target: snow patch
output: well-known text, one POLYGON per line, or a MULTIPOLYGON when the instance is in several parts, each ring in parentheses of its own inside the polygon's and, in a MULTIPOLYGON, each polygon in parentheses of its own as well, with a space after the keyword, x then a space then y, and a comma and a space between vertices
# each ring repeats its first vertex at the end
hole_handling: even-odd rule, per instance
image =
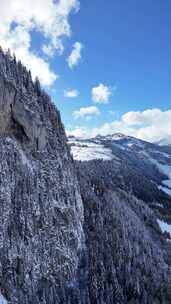
POLYGON ((0 304, 7 304, 8 303, 6 299, 4 298, 2 294, 0 294, 0 304))
POLYGON ((160 172, 168 177, 168 179, 162 181, 163 186, 158 186, 158 188, 166 193, 171 196, 171 166, 169 165, 164 165, 160 163, 156 160, 150 157, 150 155, 145 152, 143 154, 147 156, 152 163, 155 164, 160 172), (168 187, 163 187, 166 186, 168 187))
POLYGON ((170 235, 171 237, 171 223, 170 225, 158 219, 157 221, 163 233, 166 232, 168 232, 170 235))
POLYGON ((110 160, 114 158, 114 157, 111 150, 107 148, 106 148, 102 145, 100 145, 88 142, 82 142, 78 144, 71 146, 71 151, 75 160, 87 161, 97 159, 110 160))
POLYGON ((168 178, 167 180, 163 180, 162 183, 164 185, 168 187, 159 186, 160 188, 161 189, 166 193, 171 196, 171 166, 167 165, 162 165, 158 163, 158 165, 157 165, 161 173, 165 173, 164 174, 169 177, 168 178))
POLYGON ((159 186, 158 189, 161 190, 170 196, 171 196, 171 189, 161 186, 159 186))
POLYGON ((127 143, 128 148, 129 147, 131 147, 135 144, 131 143, 127 143))
POLYGON ((23 165, 25 165, 32 171, 33 170, 32 166, 30 162, 24 153, 20 148, 19 151, 22 161, 23 165))

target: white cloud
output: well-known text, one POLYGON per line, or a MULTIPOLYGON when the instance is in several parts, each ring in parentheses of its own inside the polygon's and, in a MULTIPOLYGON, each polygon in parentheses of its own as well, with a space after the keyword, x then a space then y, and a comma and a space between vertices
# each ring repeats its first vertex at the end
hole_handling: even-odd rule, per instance
POLYGON ((83 45, 79 42, 75 42, 74 46, 73 44, 73 49, 71 53, 67 59, 68 64, 71 69, 75 66, 78 65, 78 64, 82 57, 81 56, 81 51, 83 47, 83 45))
POLYGON ((79 92, 76 90, 65 90, 64 93, 64 97, 69 98, 75 98, 79 96, 79 92))
POLYGON ((103 104, 107 104, 112 94, 112 89, 110 87, 106 86, 105 85, 101 83, 102 84, 100 84, 96 87, 92 88, 92 100, 95 102, 93 103, 103 104))
POLYGON ((77 127, 76 129, 72 130, 66 130, 67 137, 68 136, 74 136, 80 138, 87 138, 87 129, 85 128, 81 128, 77 127))
POLYGON ((162 111, 159 109, 148 109, 142 112, 138 111, 131 111, 126 113, 122 116, 120 120, 115 120, 109 123, 108 122, 104 123, 101 127, 97 128, 77 128, 71 131, 73 136, 75 134, 80 134, 81 137, 93 137, 98 134, 105 135, 120 132, 126 135, 134 136, 138 138, 152 142, 157 142, 164 138, 169 138, 171 134, 171 110, 166 111, 162 111))
POLYGON ((55 49, 50 45, 43 45, 42 48, 42 52, 43 50, 44 54, 50 57, 53 57, 55 52, 55 49))
POLYGON ((81 118, 85 118, 85 117, 89 119, 90 118, 93 116, 99 116, 100 114, 100 113, 99 109, 95 106, 91 106, 89 107, 83 107, 78 110, 73 112, 73 117, 76 119, 81 118))
POLYGON ((71 34, 71 30, 68 19, 70 14, 73 10, 77 11, 79 8, 79 0, 58 0, 60 1, 52 0, 1 0, 0 19, 0 45, 5 49, 10 48, 12 52, 15 52, 17 58, 21 60, 26 67, 32 71, 33 77, 38 76, 43 85, 50 85, 55 81, 58 76, 52 71, 48 62, 44 60, 41 56, 31 49, 31 44, 32 32, 35 31, 42 35, 44 42, 43 46, 40 47, 48 56, 52 56, 57 49, 61 54, 63 50, 63 45, 62 40, 63 36, 69 37, 71 34))

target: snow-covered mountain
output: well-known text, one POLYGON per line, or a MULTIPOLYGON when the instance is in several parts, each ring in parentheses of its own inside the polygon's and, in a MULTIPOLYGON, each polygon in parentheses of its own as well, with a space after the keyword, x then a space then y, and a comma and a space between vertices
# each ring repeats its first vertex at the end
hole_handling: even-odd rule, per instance
POLYGON ((88 161, 97 159, 108 160, 113 160, 118 163, 124 160, 133 164, 131 165, 137 165, 137 168, 145 166, 147 171, 153 171, 155 166, 155 168, 163 178, 160 182, 162 189, 171 195, 171 146, 161 146, 157 144, 150 143, 136 138, 128 136, 118 133, 115 134, 106 136, 96 136, 95 138, 84 140, 77 138, 73 137, 69 137, 68 141, 71 148, 71 152, 75 160, 88 161))
MULTIPOLYGON (((103 161, 103 166, 107 166, 104 161, 109 161, 114 167, 115 174, 121 175, 120 182, 120 187, 124 189, 131 190, 140 199, 153 203, 156 208, 163 212, 166 205, 171 212, 171 146, 162 146, 144 141, 130 136, 126 136, 120 133, 110 135, 104 136, 99 135, 94 138, 83 140, 78 138, 70 137, 67 139, 71 148, 71 152, 75 160, 85 162, 95 160, 103 161), (123 186, 121 180, 125 182, 123 186)), ((160 220, 158 222, 163 232, 167 230, 169 238, 171 237, 171 216, 169 216, 169 224, 165 223, 160 220)), ((167 217, 163 219, 166 220, 167 217)))
POLYGON ((75 160, 82 161, 88 161, 97 159, 106 160, 113 160, 116 164, 121 165, 124 161, 129 164, 133 167, 137 167, 137 171, 141 168, 145 175, 150 176, 151 180, 156 181, 159 188, 171 196, 171 146, 162 146, 144 141, 130 136, 126 136, 120 133, 116 133, 116 134, 104 136, 96 136, 95 138, 84 140, 78 138, 72 137, 68 137, 68 142, 71 148, 71 152, 75 160))
POLYGON ((170 171, 171 159, 171 146, 167 145, 164 146, 144 141, 130 136, 126 136, 117 132, 116 134, 104 136, 96 136, 95 138, 87 139, 82 139, 74 137, 73 136, 68 138, 68 142, 71 148, 71 152, 75 160, 86 161, 98 159, 106 160, 110 160, 114 159, 119 161, 124 157, 133 158, 138 161, 142 161, 150 164, 155 164, 158 168, 163 174, 168 175, 170 171), (118 155, 119 150, 121 154, 118 155))
POLYGON ((82 160, 102 159, 107 160, 112 159, 115 155, 113 150, 114 146, 126 151, 132 151, 130 152, 141 154, 148 151, 150 154, 154 152, 164 156, 169 157, 171 156, 171 146, 167 145, 162 145, 151 143, 129 136, 119 133, 115 133, 115 134, 104 136, 99 135, 93 138, 89 139, 85 139, 77 138, 73 136, 68 137, 68 141, 71 147, 71 151, 75 160, 82 160))

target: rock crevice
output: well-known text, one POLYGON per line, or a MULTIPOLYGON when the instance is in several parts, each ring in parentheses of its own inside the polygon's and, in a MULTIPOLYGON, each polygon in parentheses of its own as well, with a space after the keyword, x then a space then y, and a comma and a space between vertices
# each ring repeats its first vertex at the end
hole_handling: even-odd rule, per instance
POLYGON ((28 108, 24 103, 22 97, 23 99, 22 93, 18 93, 14 85, 13 85, 1 76, 0 79, 0 92, 1 90, 0 99, 0 132, 1 136, 4 135, 12 135, 19 133, 21 127, 22 128, 27 138, 32 144, 36 144, 38 150, 43 150, 46 145, 46 130, 39 116, 28 108))

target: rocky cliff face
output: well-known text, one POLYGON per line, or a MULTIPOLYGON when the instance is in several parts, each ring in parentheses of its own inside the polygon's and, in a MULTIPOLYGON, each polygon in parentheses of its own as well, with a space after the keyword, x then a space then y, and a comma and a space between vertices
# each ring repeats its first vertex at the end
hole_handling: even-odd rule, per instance
POLYGON ((171 249, 169 237, 163 234, 157 222, 157 212, 150 206, 162 203, 162 213, 170 208, 170 195, 159 196, 154 183, 163 178, 163 174, 149 173, 141 159, 136 162, 141 168, 137 172, 129 152, 125 154, 115 151, 111 153, 106 145, 107 161, 74 162, 70 153, 60 115, 48 96, 40 87, 39 81, 33 82, 30 74, 22 65, 9 55, 0 51, 0 303, 17 304, 147 304, 171 304, 171 257, 169 253, 171 249), (146 190, 140 191, 141 187, 134 189, 141 179, 143 172, 147 172, 144 184, 146 190), (155 180, 147 187, 149 177, 156 175, 155 180), (126 174, 129 167, 130 173, 126 174))
POLYGON ((78 183, 74 171, 73 162, 66 144, 66 137, 59 113, 48 97, 41 89, 38 81, 33 83, 30 75, 20 63, 16 63, 15 59, 1 51, 0 56, 0 275, 1 293, 8 302, 13 304, 30 303, 66 303, 72 295, 72 289, 77 290, 76 284, 79 261, 84 244, 82 226, 83 214, 82 201, 80 195, 78 183))

